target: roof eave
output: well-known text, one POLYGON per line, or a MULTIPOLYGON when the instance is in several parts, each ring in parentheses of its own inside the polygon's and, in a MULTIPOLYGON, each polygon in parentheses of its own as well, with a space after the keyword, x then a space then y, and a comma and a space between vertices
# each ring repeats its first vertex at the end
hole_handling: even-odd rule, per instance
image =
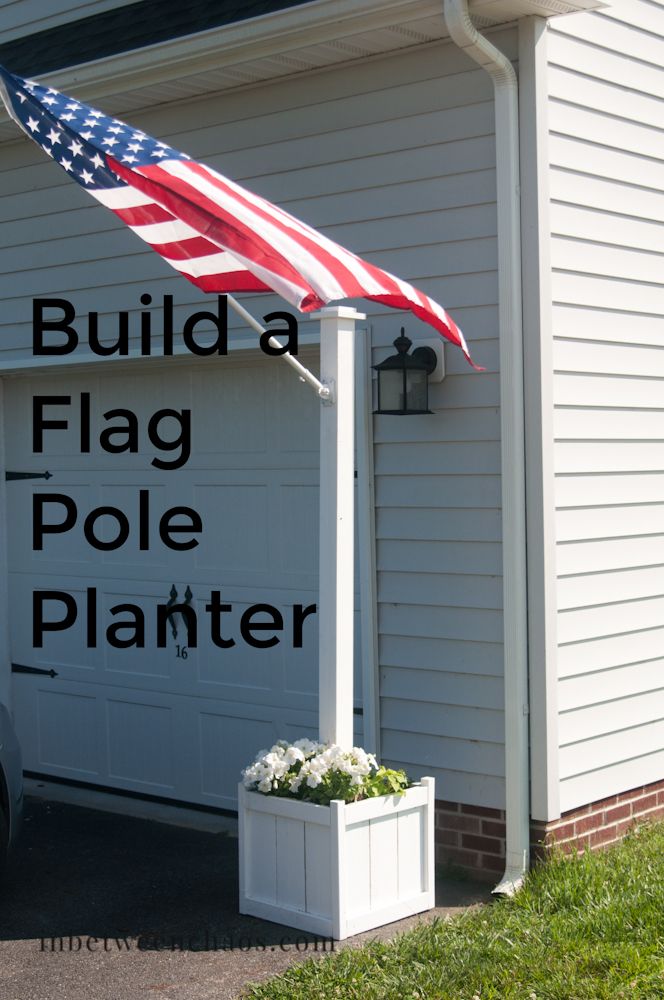
MULTIPOLYGON (((164 83, 172 85, 208 73, 217 75, 215 90, 223 89, 225 83, 219 81, 219 71, 228 70, 229 87, 252 81, 252 67, 256 67, 255 82, 261 80, 362 57, 362 39, 371 40, 371 56, 447 36, 440 0, 313 0, 306 4, 63 69, 46 75, 49 84, 64 92, 72 91, 82 100, 90 101, 118 94, 139 94, 147 88, 164 83), (242 68, 246 80, 233 78, 233 67, 242 68)), ((471 14, 483 28, 504 24, 524 16, 548 17, 599 8, 607 5, 600 0, 470 0, 471 14)))

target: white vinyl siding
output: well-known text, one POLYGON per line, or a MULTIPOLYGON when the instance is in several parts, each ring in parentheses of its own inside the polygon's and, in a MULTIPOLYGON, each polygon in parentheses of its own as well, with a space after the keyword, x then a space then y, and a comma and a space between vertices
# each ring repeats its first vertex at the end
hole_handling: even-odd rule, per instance
POLYGON ((553 372, 556 498, 559 709, 561 805, 564 811, 664 776, 664 239, 664 4, 650 0, 621 0, 600 12, 554 19, 548 34, 552 285, 554 342, 553 372))
MULTIPOLYGON (((494 121, 491 80, 452 45, 435 43, 321 72, 135 114, 132 123, 199 158, 281 205, 350 248, 417 285, 446 305, 466 334, 476 361, 488 371, 475 373, 458 350, 446 345, 446 379, 431 389, 432 416, 375 418, 375 444, 378 611, 383 758, 417 775, 434 774, 439 798, 503 807, 501 540, 494 121)), ((141 293, 149 292, 157 304, 165 292, 175 295, 176 323, 206 300, 24 140, 0 146, 1 290, 3 301, 0 364, 29 357, 31 329, 30 299, 40 294, 70 297, 81 315, 94 308, 111 331, 121 308, 136 311, 141 293)), ((413 318, 364 300, 357 302, 372 329, 375 362, 386 356, 402 324, 414 341, 436 335, 413 318)), ((275 296, 244 296, 245 305, 258 317, 284 306, 275 296)), ((507 29, 493 36, 516 59, 516 32, 507 29)), ((302 316, 301 331, 314 332, 315 324, 302 316)), ((233 336, 250 336, 235 325, 233 336)))

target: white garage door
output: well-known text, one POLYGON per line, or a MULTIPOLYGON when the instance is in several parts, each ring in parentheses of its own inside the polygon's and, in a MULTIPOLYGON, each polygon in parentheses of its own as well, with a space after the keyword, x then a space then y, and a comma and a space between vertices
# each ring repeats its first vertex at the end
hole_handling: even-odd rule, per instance
MULTIPOLYGON (((13 673, 15 709, 27 770, 180 800, 234 808, 240 768, 275 738, 317 733, 317 617, 309 616, 302 626, 302 648, 293 648, 293 607, 317 602, 318 542, 318 400, 279 359, 244 357, 201 361, 137 362, 121 371, 110 362, 94 373, 18 377, 7 382, 5 415, 7 468, 13 471, 50 470, 53 479, 8 482, 12 662, 57 671, 57 676, 13 673), (181 469, 161 470, 150 464, 155 457, 171 462, 179 451, 163 452, 147 436, 149 418, 161 408, 191 409, 191 457, 181 469), (42 551, 33 550, 32 492, 65 494, 76 502, 78 520, 66 533, 45 536, 42 551), (33 591, 58 591, 72 595, 77 604, 77 622, 62 631, 45 633, 42 650, 33 646, 33 591), (90 511, 106 504, 125 511, 132 531, 121 549, 98 551, 84 537, 83 522, 90 511), (172 551, 159 539, 159 519, 168 508, 184 505, 200 513, 203 527, 199 545, 189 551, 172 551), (176 616, 177 637, 168 628, 166 648, 157 648, 156 606, 167 602, 173 586, 182 602, 189 587, 198 616, 198 647, 188 647, 184 623, 176 616), (271 604, 283 617, 283 631, 253 632, 259 639, 276 635, 280 641, 269 648, 254 649, 241 638, 240 618, 254 604, 271 604), (139 453, 109 453, 100 446, 100 432, 122 421, 102 415, 120 407, 136 413, 140 428, 139 453), (109 610, 119 604, 139 605, 145 616, 145 648, 116 648, 107 641, 106 627, 134 615, 109 610), (48 420, 67 420, 68 428, 44 430, 44 455, 34 454, 32 407, 35 396, 70 396, 71 405, 50 403, 43 411, 48 420), (232 609, 222 615, 221 637, 237 640, 232 648, 220 648, 212 642, 207 604, 214 589, 232 609), (89 393, 91 408, 90 454, 81 454, 80 394, 89 393), (149 550, 140 550, 138 496, 149 490, 149 550), (94 592, 97 610, 87 614, 94 592)), ((96 522, 97 537, 108 542, 118 533, 115 520, 105 515, 96 522)), ((44 618, 62 618, 64 603, 44 601, 44 618)), ((178 425, 172 417, 158 427, 163 439, 177 436, 178 425)), ((44 508, 46 521, 63 520, 65 508, 52 504, 44 508)), ((253 622, 269 622, 270 615, 254 614, 253 622)), ((131 629, 116 636, 130 639, 131 629)))

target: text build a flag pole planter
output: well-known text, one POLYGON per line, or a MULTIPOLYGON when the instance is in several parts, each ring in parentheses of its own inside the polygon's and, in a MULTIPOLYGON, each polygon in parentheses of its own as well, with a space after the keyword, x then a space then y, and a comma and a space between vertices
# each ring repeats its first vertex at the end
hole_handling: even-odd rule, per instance
MULTIPOLYGON (((337 801, 325 806, 239 789, 240 912, 339 939, 434 907, 434 778, 424 778, 401 796, 389 795, 352 803, 337 801)), ((321 397, 320 461, 319 706, 320 739, 350 749, 353 744, 354 463, 355 322, 365 317, 351 308, 334 307, 321 310, 321 381, 330 393, 321 397)))

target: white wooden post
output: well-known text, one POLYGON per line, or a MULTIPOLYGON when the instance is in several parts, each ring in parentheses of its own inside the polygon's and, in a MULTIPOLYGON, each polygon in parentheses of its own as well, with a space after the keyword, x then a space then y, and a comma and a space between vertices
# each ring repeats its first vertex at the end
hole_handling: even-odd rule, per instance
POLYGON ((319 626, 319 734, 322 741, 336 743, 347 748, 353 747, 353 699, 354 683, 353 660, 354 632, 354 471, 355 323, 366 316, 349 307, 330 307, 316 314, 321 323, 320 346, 321 382, 331 390, 330 399, 321 399, 320 442, 320 465, 319 626))

